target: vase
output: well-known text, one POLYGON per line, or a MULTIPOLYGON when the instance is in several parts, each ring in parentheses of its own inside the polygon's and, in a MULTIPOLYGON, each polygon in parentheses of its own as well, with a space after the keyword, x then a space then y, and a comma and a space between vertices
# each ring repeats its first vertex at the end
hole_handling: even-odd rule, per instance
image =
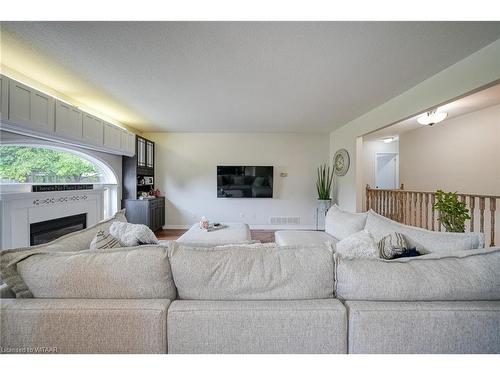
POLYGON ((319 199, 317 200, 316 215, 316 230, 324 230, 325 228, 325 217, 327 212, 331 206, 332 199, 319 199))

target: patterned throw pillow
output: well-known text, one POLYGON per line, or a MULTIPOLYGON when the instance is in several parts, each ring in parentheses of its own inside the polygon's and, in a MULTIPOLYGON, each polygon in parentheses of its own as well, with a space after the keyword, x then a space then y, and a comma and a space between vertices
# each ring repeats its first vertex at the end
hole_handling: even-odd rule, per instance
POLYGON ((394 259, 400 257, 406 250, 408 246, 404 236, 400 233, 393 232, 388 235, 384 237, 379 241, 378 246, 381 258, 386 259, 394 259))
POLYGON ((97 233, 90 245, 90 249, 94 250, 99 249, 104 249, 117 248, 122 247, 122 246, 118 239, 113 236, 112 235, 101 230, 97 232, 97 233))

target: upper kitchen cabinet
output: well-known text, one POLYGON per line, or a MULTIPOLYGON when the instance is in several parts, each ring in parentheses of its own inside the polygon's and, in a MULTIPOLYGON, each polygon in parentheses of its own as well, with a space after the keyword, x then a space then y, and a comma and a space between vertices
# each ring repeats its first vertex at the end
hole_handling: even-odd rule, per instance
POLYGON ((14 80, 9 79, 9 121, 13 122, 22 126, 46 133, 54 133, 54 127, 55 99, 52 97, 14 80))
POLYGON ((103 125, 104 127, 104 146, 107 147, 119 150, 121 147, 121 134, 122 130, 118 127, 114 125, 105 122, 103 125))
POLYGON ((83 117, 82 127, 83 141, 96 145, 102 146, 103 144, 104 131, 103 130, 103 121, 96 117, 84 112, 83 117))
POLYGON ((0 118, 5 120, 8 119, 8 92, 9 78, 5 76, 0 75, 0 118))
POLYGON ((76 140, 82 140, 82 111, 75 107, 61 101, 57 100, 56 102, 55 117, 55 134, 64 137, 69 137, 76 140))

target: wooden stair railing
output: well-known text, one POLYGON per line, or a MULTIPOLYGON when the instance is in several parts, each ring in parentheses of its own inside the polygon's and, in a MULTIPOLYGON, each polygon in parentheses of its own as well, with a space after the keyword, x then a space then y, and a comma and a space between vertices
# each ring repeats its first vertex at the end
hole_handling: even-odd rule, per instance
MULTIPOLYGON (((401 185, 401 189, 375 189, 367 185, 366 188, 366 210, 372 209, 379 214, 401 223, 431 230, 435 230, 439 231, 443 230, 442 226, 438 220, 438 212, 433 208, 435 203, 435 192, 403 190, 405 186, 401 185)), ((500 196, 473 194, 468 194, 458 193, 459 199, 467 204, 471 218, 468 222, 468 226, 466 230, 470 232, 478 231, 485 234, 490 246, 495 246, 496 226, 498 222, 495 217, 500 214, 496 211, 497 204, 497 200, 500 200, 500 196), (479 221, 479 229, 476 222, 479 221)))

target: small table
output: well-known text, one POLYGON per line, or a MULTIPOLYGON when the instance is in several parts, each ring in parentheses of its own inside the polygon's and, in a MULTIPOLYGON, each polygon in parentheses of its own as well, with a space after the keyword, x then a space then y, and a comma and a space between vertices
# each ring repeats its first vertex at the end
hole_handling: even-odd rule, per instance
POLYGON ((213 245, 217 245, 251 243, 251 236, 248 224, 242 223, 220 223, 224 226, 223 228, 210 231, 206 231, 200 228, 198 223, 192 226, 189 230, 176 240, 176 242, 194 244, 213 245))

